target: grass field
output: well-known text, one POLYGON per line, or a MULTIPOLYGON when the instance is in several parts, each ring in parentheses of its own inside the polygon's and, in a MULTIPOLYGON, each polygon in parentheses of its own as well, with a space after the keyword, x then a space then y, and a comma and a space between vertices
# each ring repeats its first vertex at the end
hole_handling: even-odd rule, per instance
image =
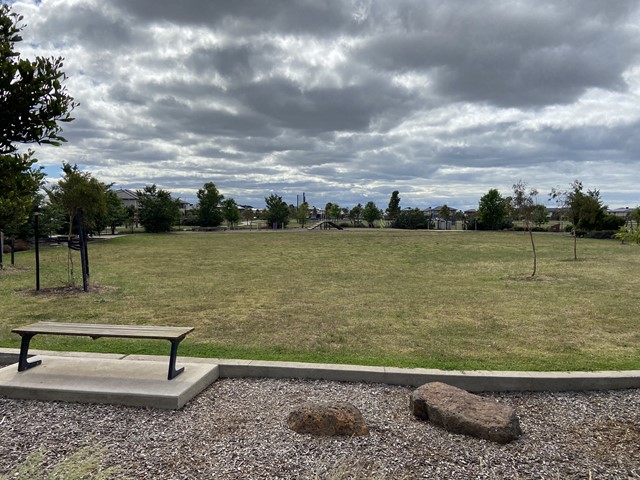
MULTIPOLYGON (((14 327, 39 320, 196 326, 196 330, 180 346, 183 355, 459 369, 560 370, 640 369, 640 248, 611 241, 579 240, 577 261, 572 261, 572 238, 563 235, 537 234, 538 279, 528 280, 532 262, 528 236, 520 233, 396 231, 359 229, 350 231, 230 232, 124 236, 90 243, 91 285, 97 289, 87 294, 33 293, 35 281, 34 252, 17 253, 15 266, 0 272, 0 347, 19 347, 19 337, 9 331, 14 327)), ((32 348, 168 354, 168 342, 36 336, 32 348)), ((41 284, 42 289, 66 284, 67 247, 42 249, 41 284)))

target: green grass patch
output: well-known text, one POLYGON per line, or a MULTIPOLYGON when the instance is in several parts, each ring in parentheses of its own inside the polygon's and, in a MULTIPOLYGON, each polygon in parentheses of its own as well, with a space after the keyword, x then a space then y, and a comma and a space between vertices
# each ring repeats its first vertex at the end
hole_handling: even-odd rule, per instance
MULTIPOLYGON (((611 241, 579 239, 578 261, 572 261, 572 238, 563 235, 537 234, 538 278, 526 279, 532 267, 528 236, 514 232, 448 232, 353 229, 348 231, 230 232, 153 235, 137 234, 89 244, 92 292, 74 295, 59 291, 34 295, 35 272, 33 251, 16 253, 16 267, 0 271, 0 347, 19 347, 19 337, 10 332, 11 328, 39 320, 102 323, 176 325, 197 327, 180 346, 180 354, 196 356, 362 364, 457 369, 554 370, 640 369, 640 333, 637 310, 640 298, 640 248, 611 241)), ((36 336, 32 348, 133 353, 168 354, 169 342, 36 336)), ((41 288, 60 287, 67 281, 67 254, 65 246, 42 250, 41 288)))

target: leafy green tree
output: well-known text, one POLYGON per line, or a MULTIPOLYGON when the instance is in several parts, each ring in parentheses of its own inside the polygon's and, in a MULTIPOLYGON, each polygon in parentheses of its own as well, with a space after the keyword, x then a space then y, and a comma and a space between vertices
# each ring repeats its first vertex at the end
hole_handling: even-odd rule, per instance
POLYGON ((577 243, 578 229, 583 228, 587 230, 591 229, 604 215, 605 206, 603 206, 599 196, 599 191, 595 190, 588 190, 585 194, 583 184, 578 180, 574 180, 571 184, 569 189, 563 190, 557 188, 551 189, 550 198, 556 201, 564 211, 568 217, 572 225, 573 246, 574 260, 577 260, 577 243))
POLYGON ((106 224, 110 227, 112 236, 113 234, 114 236, 116 227, 123 224, 128 217, 127 212, 122 201, 115 192, 108 188, 105 193, 106 197, 107 210, 106 217, 106 224))
POLYGON ((222 214, 224 218, 227 222, 229 227, 232 229, 236 226, 240 219, 240 211, 234 199, 232 198, 228 198, 222 201, 222 214))
MULTIPOLYGON (((14 45, 22 40, 21 32, 24 28, 22 16, 12 13, 10 5, 2 4, 0 8, 0 229, 13 233, 27 220, 37 192, 41 185, 44 174, 33 166, 36 161, 33 151, 29 150, 25 153, 18 153, 18 144, 50 144, 57 145, 66 140, 62 137, 59 122, 67 122, 72 120, 70 113, 76 105, 62 84, 65 77, 61 70, 63 64, 61 58, 53 59, 38 57, 33 61, 21 58, 14 45)), ((0 250, 0 268, 2 265, 2 254, 0 250)))
POLYGON ((630 214, 630 216, 631 220, 636 222, 636 227, 640 227, 640 207, 635 208, 630 214))
MULTIPOLYGON (((76 164, 72 166, 68 163, 63 163, 63 177, 58 183, 50 189, 45 189, 52 205, 56 205, 65 212, 68 223, 67 229, 69 240, 76 228, 76 218, 78 209, 82 207, 85 234, 98 231, 102 219, 106 218, 107 212, 106 194, 107 186, 95 178, 88 172, 81 171, 76 164)), ((75 281, 72 250, 68 248, 68 278, 69 284, 74 285, 75 281)))
POLYGON ((525 227, 529 234, 532 247, 533 261, 533 269, 531 277, 535 276, 537 269, 537 257, 536 250, 532 228, 533 227, 534 215, 536 207, 535 199, 538 194, 537 190, 532 188, 527 192, 527 184, 520 180, 512 186, 514 195, 511 198, 511 206, 517 218, 523 221, 525 227))
POLYGON ((242 212, 242 216, 245 221, 246 221, 250 226, 254 218, 254 213, 253 209, 246 207, 242 212))
POLYGON ((533 214, 532 218, 534 223, 538 226, 542 226, 543 224, 547 223, 549 219, 549 215, 547 209, 544 205, 540 204, 536 204, 533 210, 533 214))
POLYGON ((12 13, 10 5, 0 5, 0 113, 0 155, 11 154, 17 151, 16 143, 59 144, 66 141, 61 135, 62 128, 58 123, 72 121, 71 112, 77 105, 62 83, 66 78, 62 70, 63 62, 62 58, 48 58, 38 57, 33 61, 20 58, 20 54, 15 51, 15 43, 22 41, 21 32, 24 28, 22 16, 12 13))
POLYGON ((415 208, 411 210, 405 210, 400 213, 396 218, 392 224, 393 228, 408 229, 414 229, 427 228, 427 220, 425 215, 423 211, 418 208, 415 208))
POLYGON ((76 226, 75 221, 78 207, 83 209, 84 223, 87 232, 97 232, 102 218, 106 218, 107 214, 106 185, 98 180, 89 173, 81 171, 74 163, 73 167, 68 163, 64 163, 62 168, 63 172, 63 177, 58 183, 50 189, 45 189, 49 197, 51 203, 60 205, 65 212, 68 220, 68 235, 72 235, 76 226))
POLYGON ((381 212, 373 201, 369 201, 365 206, 362 212, 362 217, 368 224, 370 228, 374 227, 374 223, 382 218, 382 214, 381 212))
POLYGON ((336 220, 337 222, 340 218, 342 213, 342 211, 339 205, 334 203, 335 204, 331 204, 331 206, 327 212, 329 217, 336 220))
POLYGON ((440 208, 439 215, 440 218, 446 221, 449 221, 451 216, 451 209, 445 204, 440 208))
POLYGON ((490 189, 480 200, 477 215, 478 226, 482 229, 498 230, 504 227, 508 212, 507 211, 507 204, 497 189, 490 189))
POLYGON ((401 212, 400 202, 399 191, 395 190, 397 191, 393 191, 388 205, 387 212, 386 210, 388 216, 391 221, 395 220, 401 212))
POLYGON ((264 214, 267 222, 269 226, 276 225, 279 227, 284 228, 288 224, 289 218, 289 211, 288 206, 280 196, 273 194, 265 198, 266 208, 264 214))
POLYGON ((309 216, 309 207, 307 202, 303 202, 299 207, 297 210, 296 214, 296 218, 299 224, 303 227, 304 227, 308 220, 309 216))
POLYGON ((177 223, 180 217, 180 208, 181 204, 178 199, 173 199, 169 191, 158 189, 154 183, 152 186, 145 186, 143 190, 137 190, 138 201, 140 206, 139 211, 140 224, 144 227, 145 231, 152 233, 169 232, 172 226, 177 223))
POLYGON ((197 197, 199 201, 198 214, 198 221, 200 226, 205 227, 214 227, 219 226, 222 222, 224 217, 220 209, 220 205, 225 196, 221 195, 213 182, 208 182, 197 192, 197 197))
POLYGON ((353 207, 350 211, 349 216, 354 226, 358 225, 361 222, 362 218, 363 206, 359 203, 353 207))

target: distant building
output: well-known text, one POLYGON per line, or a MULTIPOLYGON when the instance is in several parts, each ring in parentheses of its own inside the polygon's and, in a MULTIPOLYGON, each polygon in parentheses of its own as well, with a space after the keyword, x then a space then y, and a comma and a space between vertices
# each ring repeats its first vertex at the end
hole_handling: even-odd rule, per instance
POLYGON ((136 211, 139 207, 138 197, 136 193, 130 190, 126 189, 120 189, 115 191, 116 195, 121 199, 125 208, 132 206, 136 211))

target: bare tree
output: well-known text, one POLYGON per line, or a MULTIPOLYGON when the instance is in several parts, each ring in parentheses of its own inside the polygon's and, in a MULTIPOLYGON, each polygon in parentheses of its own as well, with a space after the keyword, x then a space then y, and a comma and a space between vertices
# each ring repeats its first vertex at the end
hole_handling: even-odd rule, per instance
POLYGON ((514 193, 511 199, 511 207, 514 213, 519 219, 523 221, 525 227, 529 234, 532 247, 533 259, 533 270, 531 277, 535 276, 537 269, 537 257, 534 239, 532 230, 534 213, 536 207, 535 198, 538 194, 537 190, 532 188, 527 191, 527 184, 520 179, 512 188, 514 193))

